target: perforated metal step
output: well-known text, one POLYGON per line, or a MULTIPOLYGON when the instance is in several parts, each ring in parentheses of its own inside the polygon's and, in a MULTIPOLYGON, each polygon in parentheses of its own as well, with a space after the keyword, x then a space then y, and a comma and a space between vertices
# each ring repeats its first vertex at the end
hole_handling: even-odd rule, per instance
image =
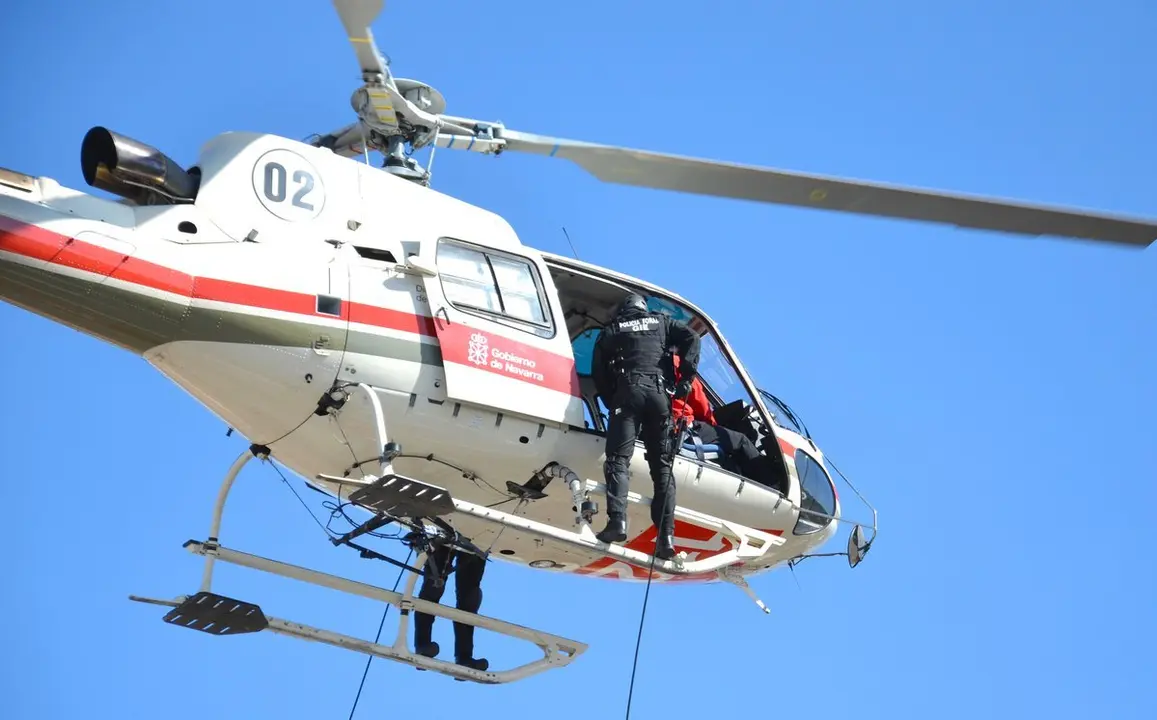
POLYGON ((214 635, 231 635, 258 632, 268 627, 268 620, 259 606, 209 592, 198 592, 167 613, 163 619, 167 623, 201 631, 214 635))

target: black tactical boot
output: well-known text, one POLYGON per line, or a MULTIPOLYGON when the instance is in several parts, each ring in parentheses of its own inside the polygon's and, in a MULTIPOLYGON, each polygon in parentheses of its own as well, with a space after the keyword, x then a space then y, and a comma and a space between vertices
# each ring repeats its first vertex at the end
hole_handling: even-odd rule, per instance
MULTIPOLYGON (((415 643, 415 654, 430 658, 436 657, 440 651, 440 647, 437 642, 429 641, 420 641, 415 643)), ((417 671, 425 671, 425 668, 417 667, 417 671)))
POLYGON ((662 535, 658 537, 654 554, 657 559, 666 560, 674 560, 676 553, 674 546, 672 535, 662 535))
POLYGON ((627 526, 624 516, 612 515, 608 517, 608 523, 603 530, 596 534, 596 538, 601 542, 610 544, 627 540, 627 526))

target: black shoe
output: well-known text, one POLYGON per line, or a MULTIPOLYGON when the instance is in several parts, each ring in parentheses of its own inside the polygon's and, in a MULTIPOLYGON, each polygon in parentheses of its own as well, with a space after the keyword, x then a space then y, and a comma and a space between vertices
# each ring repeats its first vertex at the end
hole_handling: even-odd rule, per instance
MULTIPOLYGON (((485 672, 489 668, 488 660, 484 658, 472 658, 468 659, 457 659, 456 663, 463 666, 471 668, 476 670, 485 672)), ((455 678, 456 681, 464 682, 463 678, 455 678)))
POLYGON ((596 538, 601 542, 610 544, 627 540, 627 528, 625 519, 617 517, 611 517, 603 530, 596 534, 596 538))
POLYGON ((669 535, 662 535, 657 542, 654 555, 657 559, 666 560, 672 560, 676 557, 676 553, 673 542, 673 537, 669 535))
MULTIPOLYGON (((440 652, 440 646, 435 642, 432 641, 424 643, 415 643, 415 654, 416 654, 429 658, 435 658, 440 652)), ((417 667, 416 669, 420 671, 425 671, 425 668, 417 667)))

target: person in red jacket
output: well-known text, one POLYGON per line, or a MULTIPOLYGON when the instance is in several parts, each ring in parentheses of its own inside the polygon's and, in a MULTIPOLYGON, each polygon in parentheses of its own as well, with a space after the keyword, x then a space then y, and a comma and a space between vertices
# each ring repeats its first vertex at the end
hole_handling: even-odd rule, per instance
MULTIPOLYGON (((703 444, 719 444, 723 456, 729 461, 723 467, 736 470, 744 476, 759 481, 760 463, 760 454, 749 438, 733 429, 717 426, 709 400, 697 375, 692 380, 691 389, 685 399, 672 399, 672 416, 676 423, 675 431, 681 435, 683 430, 688 430, 699 438, 703 444)), ((677 381, 681 381, 678 356, 672 356, 677 381)))
MULTIPOLYGON (((689 427, 697 420, 715 426, 715 421, 709 400, 697 375, 692 381, 691 389, 686 398, 673 398, 672 403, 672 416, 677 422, 681 420, 681 426, 685 428, 689 427)), ((677 380, 679 375, 679 359, 677 355, 673 357, 677 380)))

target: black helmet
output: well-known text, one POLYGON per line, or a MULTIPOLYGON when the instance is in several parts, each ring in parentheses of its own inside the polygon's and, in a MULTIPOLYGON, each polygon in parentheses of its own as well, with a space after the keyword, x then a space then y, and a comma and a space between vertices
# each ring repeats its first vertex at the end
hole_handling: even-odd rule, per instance
POLYGON ((637 293, 632 292, 622 301, 616 311, 616 315, 622 314, 629 311, 643 312, 647 312, 647 305, 645 299, 637 293))

